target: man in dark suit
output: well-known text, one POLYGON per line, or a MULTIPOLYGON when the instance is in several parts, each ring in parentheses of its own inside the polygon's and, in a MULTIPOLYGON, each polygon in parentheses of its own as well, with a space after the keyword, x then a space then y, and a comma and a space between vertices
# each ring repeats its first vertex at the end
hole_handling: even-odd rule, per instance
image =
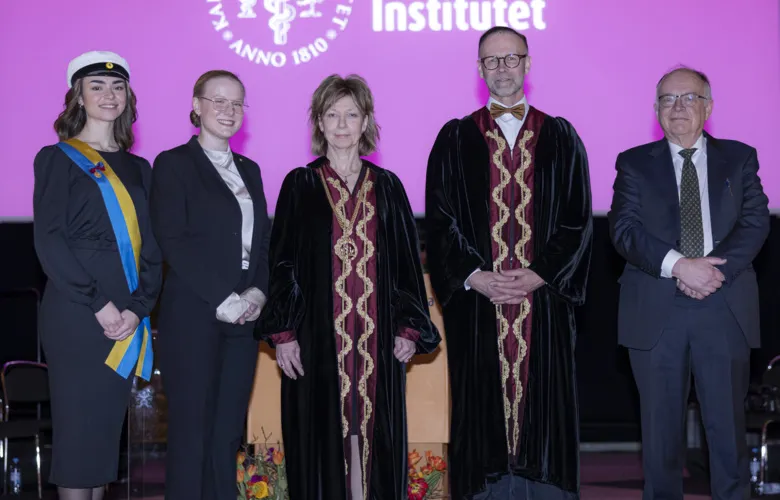
POLYGON ((760 182, 756 149, 739 142, 714 138, 702 130, 713 106, 710 84, 704 73, 680 67, 663 76, 657 85, 655 111, 666 138, 622 152, 618 157, 613 201, 609 217, 611 237, 618 252, 628 261, 620 280, 619 343, 627 347, 640 398, 643 443, 644 499, 683 499, 684 420, 692 374, 710 450, 711 487, 713 499, 731 500, 749 498, 748 458, 745 440, 744 400, 749 386, 749 350, 760 346, 757 280, 752 265, 769 232, 768 202, 760 182))

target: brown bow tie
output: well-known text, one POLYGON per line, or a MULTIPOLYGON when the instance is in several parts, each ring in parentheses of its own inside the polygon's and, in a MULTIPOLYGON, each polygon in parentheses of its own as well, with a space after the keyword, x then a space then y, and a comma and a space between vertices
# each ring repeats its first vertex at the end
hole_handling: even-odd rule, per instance
POLYGON ((525 104, 521 104, 511 107, 504 107, 499 105, 495 103, 491 103, 490 108, 490 113, 493 119, 496 119, 506 113, 511 113, 516 119, 521 120, 523 119, 525 112, 525 104))

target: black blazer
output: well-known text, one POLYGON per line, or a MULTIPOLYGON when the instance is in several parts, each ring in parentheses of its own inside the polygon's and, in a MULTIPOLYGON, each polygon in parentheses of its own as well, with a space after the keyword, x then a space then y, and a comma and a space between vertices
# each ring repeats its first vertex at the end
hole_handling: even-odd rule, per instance
MULTIPOLYGON (((151 196, 151 215, 153 231, 162 250, 164 259, 170 267, 166 281, 175 280, 181 282, 214 310, 233 292, 242 292, 242 214, 238 202, 200 146, 194 135, 188 143, 161 153, 154 161, 151 196)), ((244 156, 234 153, 235 164, 253 200, 254 214, 254 228, 249 270, 249 284, 268 294, 268 255, 270 227, 260 170, 257 164, 244 156)))
MULTIPOLYGON (((659 339, 676 292, 676 280, 660 278, 662 261, 670 249, 680 250, 680 211, 678 190, 668 141, 664 139, 622 152, 617 156, 613 203, 608 215, 612 240, 618 252, 628 261, 619 281, 621 285, 618 323, 619 343, 631 348, 651 349, 659 339)), ((708 189, 713 240, 713 249, 709 256, 727 259, 727 264, 719 266, 726 278, 723 286, 716 294, 722 293, 739 324, 751 348, 760 347, 760 338, 757 282, 752 262, 768 236, 769 228, 768 201, 758 176, 759 167, 755 148, 736 141, 718 140, 706 133, 708 189)))

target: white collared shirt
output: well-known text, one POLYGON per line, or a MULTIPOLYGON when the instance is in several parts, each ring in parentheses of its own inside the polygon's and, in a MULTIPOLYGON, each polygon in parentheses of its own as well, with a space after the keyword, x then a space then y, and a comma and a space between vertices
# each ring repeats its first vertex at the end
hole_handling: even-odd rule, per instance
MULTIPOLYGON (((513 107, 524 103, 526 110, 522 120, 519 120, 510 113, 506 113, 502 115, 495 120, 501 129, 504 136, 508 142, 508 146, 511 154, 518 135, 526 119, 528 112, 528 106, 526 97, 524 96, 521 100, 514 104, 513 107)), ((508 106, 503 105, 492 97, 491 96, 486 106, 489 110, 492 103, 505 108, 508 106)))
POLYGON ((235 197, 240 207, 242 215, 242 269, 247 270, 249 266, 254 225, 254 220, 253 201, 238 170, 231 150, 223 151, 209 150, 204 148, 204 152, 235 197))
MULTIPOLYGON (((242 215, 242 270, 248 270, 254 227, 254 220, 253 201, 235 163, 234 157, 231 150, 223 151, 209 150, 204 148, 204 152, 211 162, 216 170, 238 202, 242 215)), ((240 295, 234 292, 221 303, 216 312, 216 319, 228 323, 235 323, 247 310, 249 303, 256 304, 258 308, 248 321, 256 320, 267 299, 261 290, 251 286, 240 295)))
MULTIPOLYGON (((706 257, 713 249, 713 240, 708 185, 708 174, 706 144, 706 139, 702 133, 692 147, 696 149, 692 157, 698 179, 700 196, 704 243, 703 253, 706 257)), ((674 168, 678 194, 678 200, 680 195, 681 181, 684 158, 678 154, 685 148, 670 142, 669 143, 674 168)), ((671 278, 673 268, 677 261, 685 256, 675 249, 670 249, 662 262, 661 271, 661 276, 665 278, 671 278)))

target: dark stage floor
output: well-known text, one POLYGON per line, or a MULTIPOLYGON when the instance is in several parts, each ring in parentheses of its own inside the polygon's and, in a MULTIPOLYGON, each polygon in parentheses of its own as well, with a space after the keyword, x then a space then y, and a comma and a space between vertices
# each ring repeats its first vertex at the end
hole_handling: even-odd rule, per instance
MULTIPOLYGON (((641 458, 638 452, 617 453, 613 452, 583 452, 581 456, 581 500, 640 500, 642 484, 641 458)), ((149 458, 143 463, 139 462, 131 466, 131 474, 129 483, 112 485, 108 498, 112 500, 163 500, 164 468, 164 458, 159 454, 149 458)), ((687 477, 684 484, 686 500, 701 500, 710 499, 709 490, 706 480, 687 477)), ((31 496, 15 497, 6 497, 0 496, 2 500, 8 499, 21 500, 37 497, 32 489, 31 496)), ((45 499, 56 499, 56 494, 47 488, 45 499)))

